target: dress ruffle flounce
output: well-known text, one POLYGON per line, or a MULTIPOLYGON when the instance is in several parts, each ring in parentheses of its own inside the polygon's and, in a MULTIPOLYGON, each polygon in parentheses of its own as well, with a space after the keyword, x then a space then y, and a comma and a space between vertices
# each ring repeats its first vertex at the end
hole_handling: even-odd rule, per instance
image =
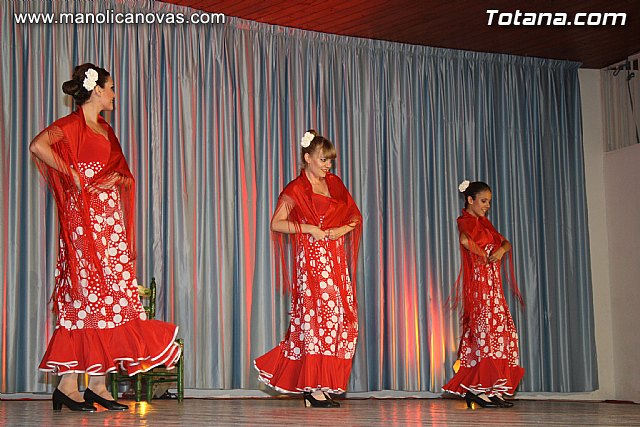
POLYGON ((180 346, 175 341, 178 330, 177 326, 163 321, 135 319, 117 327, 108 329, 94 329, 90 328, 70 330, 60 326, 55 330, 39 368, 40 370, 60 375, 71 373, 86 373, 90 375, 103 375, 121 368, 131 376, 162 365, 171 370, 179 359, 181 352, 180 346))
POLYGON ((512 396, 523 376, 525 371, 521 366, 509 366, 509 362, 505 359, 494 359, 489 358, 481 360, 476 366, 468 367, 462 366, 452 379, 442 389, 464 397, 468 390, 475 394, 485 393, 489 396, 497 394, 502 394, 512 396))
POLYGON ((320 390, 334 394, 343 394, 346 390, 352 366, 352 359, 344 359, 333 356, 319 355, 303 355, 300 360, 289 359, 284 356, 279 345, 254 361, 254 366, 258 370, 260 381, 280 392, 287 393, 299 393, 320 390))

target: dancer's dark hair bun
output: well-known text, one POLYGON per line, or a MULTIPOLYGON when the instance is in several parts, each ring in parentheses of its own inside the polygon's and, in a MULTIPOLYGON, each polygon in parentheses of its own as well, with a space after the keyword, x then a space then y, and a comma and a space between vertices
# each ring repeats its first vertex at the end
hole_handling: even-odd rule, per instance
POLYGON ((88 91, 83 85, 84 80, 86 76, 85 74, 87 70, 92 69, 98 73, 97 85, 104 88, 106 82, 110 75, 106 70, 91 63, 85 63, 75 67, 71 80, 65 81, 62 86, 62 89, 64 93, 73 97, 76 104, 79 105, 83 105, 90 97, 92 91, 88 91))
POLYGON ((481 181, 476 181, 470 183, 464 192, 461 193, 463 197, 465 202, 465 207, 468 203, 468 197, 472 197, 475 201, 476 195, 484 191, 492 191, 489 185, 481 181))

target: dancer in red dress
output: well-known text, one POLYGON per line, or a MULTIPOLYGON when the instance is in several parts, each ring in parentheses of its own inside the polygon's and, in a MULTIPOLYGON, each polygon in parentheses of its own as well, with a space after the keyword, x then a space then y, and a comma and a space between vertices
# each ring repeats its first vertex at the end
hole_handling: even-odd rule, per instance
POLYGON ((102 110, 112 110, 114 105, 113 81, 107 71, 92 64, 84 64, 75 68, 73 78, 63 85, 63 91, 73 96, 78 108, 75 112, 56 121, 37 136, 30 145, 31 152, 55 199, 60 223, 60 244, 52 300, 57 316, 57 324, 39 369, 63 376, 52 397, 54 409, 61 409, 63 404, 72 410, 95 411, 94 402, 112 410, 126 410, 127 406, 114 401, 105 384, 105 375, 120 367, 133 374, 161 365, 171 368, 179 358, 180 348, 174 341, 177 331, 176 325, 147 319, 139 298, 134 266, 135 252, 134 180, 113 130, 99 114, 102 110), (77 373, 88 373, 90 378, 84 397, 78 392, 77 373))
POLYGON ((289 285, 283 247, 285 234, 291 234, 291 258, 294 263, 290 287, 292 295, 291 320, 284 340, 275 348, 255 360, 260 380, 279 391, 287 393, 302 393, 307 407, 336 407, 340 405, 328 395, 345 393, 350 374, 358 333, 357 309, 354 282, 362 219, 360 212, 341 180, 328 171, 336 154, 333 143, 309 130, 301 140, 303 168, 299 176, 286 186, 281 194, 270 226, 274 234, 278 267, 282 268, 285 286, 289 285))
MULTIPOLYGON (((492 197, 490 188, 486 183, 464 181, 459 188, 465 198, 465 207, 457 221, 460 234, 460 245, 463 263, 460 277, 456 286, 456 301, 461 301, 463 310, 462 323, 463 329, 458 354, 460 368, 451 380, 444 386, 444 390, 465 397, 468 407, 474 402, 483 407, 512 407, 512 402, 504 400, 503 395, 513 395, 524 373, 524 369, 519 366, 518 336, 503 293, 501 274, 502 259, 506 253, 510 255, 511 244, 493 226, 486 216, 492 197)), ((511 267, 510 272, 510 283, 519 300, 522 301, 516 286, 511 267)))

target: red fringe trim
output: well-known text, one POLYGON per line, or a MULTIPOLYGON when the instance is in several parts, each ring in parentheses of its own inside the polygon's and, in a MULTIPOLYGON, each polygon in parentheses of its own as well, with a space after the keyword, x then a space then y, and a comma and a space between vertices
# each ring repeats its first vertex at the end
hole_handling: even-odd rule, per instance
MULTIPOLYGON (((76 272, 81 269, 81 261, 77 256, 71 233, 75 230, 69 230, 70 216, 80 218, 85 230, 91 230, 90 196, 89 192, 105 188, 114 188, 120 192, 120 202, 122 206, 130 256, 133 261, 136 257, 135 204, 135 182, 123 154, 119 142, 112 129, 100 115, 97 120, 107 131, 111 149, 109 158, 105 166, 93 179, 91 185, 87 185, 81 174, 82 191, 78 190, 73 179, 73 170, 79 171, 78 162, 79 147, 85 142, 86 124, 83 111, 80 106, 75 112, 58 120, 41 132, 37 138, 44 138, 51 148, 55 166, 47 164, 33 155, 35 163, 47 184, 56 202, 58 217, 60 225, 60 237, 64 242, 66 251, 61 251, 62 260, 58 264, 61 269, 51 299, 54 311, 57 312, 58 293, 69 294, 74 298, 80 296, 81 287, 76 272)), ((90 232, 78 236, 79 247, 85 248, 82 261, 86 264, 90 282, 104 282, 102 267, 90 232)))
MULTIPOLYGON (((299 177, 290 182, 282 192, 279 197, 275 212, 283 206, 287 209, 288 220, 294 224, 295 233, 287 236, 278 232, 272 232, 276 265, 276 281, 277 287, 290 292, 294 301, 298 299, 297 278, 297 263, 296 258, 302 249, 308 252, 309 239, 301 231, 301 224, 309 224, 320 225, 319 216, 315 210, 311 197, 312 188, 303 168, 299 177), (293 265, 292 270, 287 267, 293 265)), ((362 232, 362 216, 355 202, 338 176, 328 173, 326 180, 332 198, 332 202, 324 217, 323 230, 355 223, 355 229, 343 236, 344 246, 349 274, 351 280, 353 303, 349 304, 346 298, 346 292, 341 292, 342 304, 345 311, 345 318, 350 321, 357 321, 357 308, 356 287, 359 246, 362 232)), ((311 286, 317 286, 317 279, 312 272, 307 271, 307 276, 311 286)), ((347 275, 341 269, 343 264, 337 262, 335 276, 347 275)), ((336 245, 341 240, 337 240, 330 243, 336 245)))

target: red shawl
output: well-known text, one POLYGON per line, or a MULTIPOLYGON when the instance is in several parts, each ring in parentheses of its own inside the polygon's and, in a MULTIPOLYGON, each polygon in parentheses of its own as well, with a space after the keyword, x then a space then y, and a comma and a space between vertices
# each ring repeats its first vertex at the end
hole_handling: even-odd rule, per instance
MULTIPOLYGON (((362 229, 362 216, 352 197, 338 176, 328 173, 325 178, 331 197, 329 206, 322 219, 322 229, 333 228, 355 223, 355 228, 344 236, 345 251, 353 290, 354 303, 352 312, 346 298, 346 292, 340 292, 346 318, 352 321, 357 318, 357 305, 355 294, 356 271, 359 245, 362 229)), ((312 199, 313 189, 303 168, 300 175, 288 184, 279 196, 276 212, 284 204, 288 212, 288 220, 296 224, 297 231, 290 240, 291 246, 291 256, 290 261, 295 262, 298 253, 303 249, 306 254, 310 252, 308 236, 301 232, 299 225, 306 224, 320 225, 320 214, 316 211, 312 199)), ((277 280, 281 281, 282 287, 291 291, 293 299, 297 300, 298 295, 297 282, 297 268, 294 263, 292 273, 288 273, 282 233, 274 232, 273 236, 276 253, 277 280)), ((308 284, 314 289, 319 289, 319 279, 307 271, 308 284)), ((342 270, 344 263, 335 262, 334 273, 337 278, 346 273, 342 270)), ((329 240, 329 244, 337 245, 340 240, 329 240)), ((342 280, 333 280, 342 287, 342 280)), ((310 268, 307 262, 306 269, 310 268)))
MULTIPOLYGON (((455 298, 454 305, 458 305, 462 293, 463 313, 463 324, 467 325, 473 305, 477 300, 475 296, 477 282, 473 280, 474 266, 486 270, 486 259, 488 255, 484 249, 488 244, 493 244, 497 250, 506 239, 496 230, 488 218, 473 216, 463 209, 462 214, 457 220, 459 232, 466 235, 470 246, 469 251, 460 244, 462 263, 461 269, 455 287, 455 298)), ((515 280, 511 250, 506 254, 509 265, 509 270, 506 276, 511 289, 522 306, 523 301, 515 280)), ((500 269, 505 265, 500 260, 500 269)), ((481 271, 481 274, 488 274, 481 271)))
POLYGON ((107 129, 110 146, 110 155, 104 168, 94 176, 90 185, 84 182, 84 176, 80 175, 82 190, 78 190, 74 182, 71 170, 79 171, 78 165, 80 149, 84 141, 87 129, 82 108, 80 106, 76 111, 56 121, 43 131, 47 136, 56 161, 57 168, 51 167, 34 156, 38 169, 46 181, 55 199, 60 226, 60 238, 64 241, 65 250, 60 253, 59 266, 62 270, 56 279, 56 285, 52 298, 55 302, 58 293, 63 292, 77 297, 81 295, 78 272, 86 266, 81 266, 76 249, 83 248, 82 259, 89 266, 85 269, 93 279, 104 283, 103 273, 92 234, 92 226, 89 201, 92 193, 110 187, 119 191, 122 205, 131 260, 136 258, 135 241, 135 218, 134 213, 135 191, 135 183, 115 133, 102 117, 98 116, 98 123, 107 129), (80 234, 70 229, 70 219, 76 215, 80 217, 84 232, 80 234), (75 244, 71 236, 76 233, 75 244))

